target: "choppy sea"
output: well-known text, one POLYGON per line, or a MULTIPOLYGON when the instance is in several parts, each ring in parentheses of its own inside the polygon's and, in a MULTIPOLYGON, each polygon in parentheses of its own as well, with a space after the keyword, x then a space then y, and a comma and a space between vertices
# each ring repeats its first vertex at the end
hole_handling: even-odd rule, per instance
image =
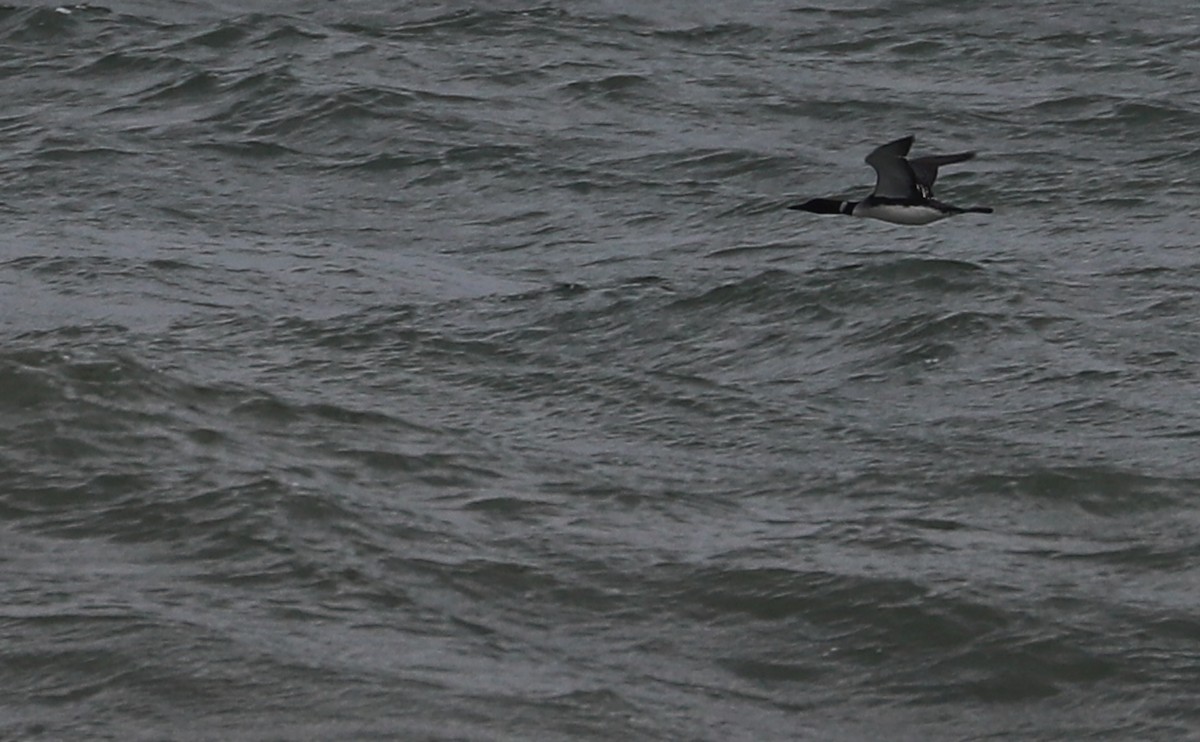
POLYGON ((16 4, 0 9, 0 740, 1200 740, 1200 6, 1182 0, 961 3, 957 0, 436 2, 155 0, 82 5, 16 4), (944 169, 937 190, 946 202, 995 208, 920 228, 786 210, 809 196, 862 197, 874 181, 862 157, 877 145, 913 133, 916 154, 977 150, 976 160, 944 169))

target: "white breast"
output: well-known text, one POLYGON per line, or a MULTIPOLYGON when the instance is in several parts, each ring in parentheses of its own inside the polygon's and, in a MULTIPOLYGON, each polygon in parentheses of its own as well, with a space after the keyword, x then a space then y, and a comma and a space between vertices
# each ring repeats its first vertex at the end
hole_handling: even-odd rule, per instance
POLYGON ((947 214, 929 206, 921 205, 875 204, 870 205, 861 203, 854 208, 853 215, 859 217, 872 218, 896 224, 913 225, 924 225, 945 218, 947 214))

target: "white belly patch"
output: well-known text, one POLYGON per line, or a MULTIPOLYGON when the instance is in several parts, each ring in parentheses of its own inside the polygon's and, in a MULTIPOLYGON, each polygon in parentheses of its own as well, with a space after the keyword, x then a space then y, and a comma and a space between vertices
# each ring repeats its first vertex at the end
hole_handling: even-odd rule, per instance
POLYGON ((924 225, 945 218, 947 214, 931 207, 922 205, 879 204, 866 206, 860 204, 853 212, 854 216, 876 219, 896 224, 913 225, 924 225))

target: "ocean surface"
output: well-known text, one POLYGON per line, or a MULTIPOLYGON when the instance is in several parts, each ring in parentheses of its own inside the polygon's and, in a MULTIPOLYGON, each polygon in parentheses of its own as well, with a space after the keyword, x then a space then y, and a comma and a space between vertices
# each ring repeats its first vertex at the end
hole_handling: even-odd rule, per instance
POLYGON ((149 0, 88 5, 18 4, 0 10, 0 740, 1200 740, 1200 7, 1190 0, 961 3, 957 0, 433 2, 149 0), (810 196, 862 197, 874 181, 862 157, 879 143, 915 134, 914 155, 977 150, 976 160, 943 169, 937 194, 950 203, 996 209, 915 228, 785 209, 810 196))

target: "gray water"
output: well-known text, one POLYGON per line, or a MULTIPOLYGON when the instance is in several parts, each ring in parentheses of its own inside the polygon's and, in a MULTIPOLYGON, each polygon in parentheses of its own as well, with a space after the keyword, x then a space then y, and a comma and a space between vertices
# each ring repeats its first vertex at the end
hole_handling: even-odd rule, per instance
POLYGON ((0 739, 157 740, 1200 740, 1200 463, 1200 253, 1197 242, 1200 153, 1200 16, 1194 2, 709 2, 171 2, 0 9, 0 567, 0 739), (977 160, 944 169, 937 191, 947 202, 996 208, 918 228, 785 209, 811 196, 862 197, 874 180, 861 158, 877 144, 912 133, 916 154, 978 150, 977 160))

